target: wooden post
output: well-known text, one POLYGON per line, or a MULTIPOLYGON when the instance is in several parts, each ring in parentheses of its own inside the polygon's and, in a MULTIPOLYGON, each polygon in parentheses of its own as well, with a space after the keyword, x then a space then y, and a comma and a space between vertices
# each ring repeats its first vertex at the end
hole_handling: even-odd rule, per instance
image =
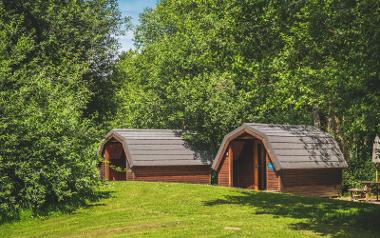
POLYGON ((367 203, 369 199, 369 193, 370 189, 369 191, 369 185, 365 184, 364 189, 365 192, 366 190, 365 195, 365 199, 367 203))
POLYGON ((109 145, 106 145, 105 150, 105 155, 104 153, 105 158, 104 163, 104 178, 105 180, 109 180, 110 172, 110 168, 109 166, 110 160, 109 145))
POLYGON ((234 186, 233 181, 233 162, 234 158, 233 151, 232 143, 230 143, 228 151, 229 167, 229 187, 233 187, 234 186))
MULTIPOLYGON (((270 162, 269 156, 268 153, 265 153, 265 162, 266 166, 265 168, 266 172, 265 170, 266 179, 265 177, 266 185, 265 183, 266 190, 268 190, 269 184, 269 173, 272 171, 269 171, 268 166, 268 165, 270 162)), ((273 190, 272 186, 269 190, 273 190)))
POLYGON ((380 139, 377 135, 374 140, 373 145, 372 157, 372 161, 375 165, 376 171, 376 182, 378 182, 378 166, 380 163, 380 139))
POLYGON ((379 164, 375 163, 375 176, 376 192, 376 201, 380 200, 378 198, 379 191, 378 178, 378 165, 379 164))
POLYGON ((253 167, 254 185, 254 189, 257 190, 258 190, 258 183, 259 179, 258 168, 258 144, 257 140, 254 140, 253 150, 253 167))
POLYGON ((373 144, 372 161, 374 162, 376 171, 375 176, 376 176, 375 181, 376 179, 376 199, 378 202, 379 187, 378 180, 379 182, 378 174, 378 170, 380 163, 380 140, 379 136, 376 136, 373 144))
POLYGON ((265 165, 266 165, 264 169, 265 169, 265 177, 266 175, 265 180, 266 184, 265 185, 265 189, 268 190, 268 168, 267 168, 269 161, 268 153, 265 153, 265 159, 264 157, 265 161, 265 165))
POLYGON ((265 153, 264 151, 265 149, 263 144, 260 144, 261 149, 260 152, 260 167, 261 177, 259 178, 260 182, 261 189, 265 189, 264 178, 264 174, 265 174, 264 170, 266 169, 265 166, 265 153))
MULTIPOLYGON (((125 173, 124 171, 125 175, 125 180, 128 180, 128 177, 129 165, 128 161, 125 154, 125 173)), ((211 178, 210 180, 210 185, 211 183, 211 178)), ((124 149, 123 152, 124 154, 124 149)))

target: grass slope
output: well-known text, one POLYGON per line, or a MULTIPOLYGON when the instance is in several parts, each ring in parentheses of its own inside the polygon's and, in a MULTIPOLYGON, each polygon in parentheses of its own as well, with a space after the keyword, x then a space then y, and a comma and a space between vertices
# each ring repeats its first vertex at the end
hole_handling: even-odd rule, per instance
POLYGON ((111 182, 100 189, 105 193, 110 192, 109 197, 92 204, 85 208, 81 208, 70 214, 56 214, 43 218, 25 219, 21 221, 0 225, 0 237, 321 237, 380 237, 380 206, 327 199, 320 199, 281 194, 269 193, 202 185, 132 182, 111 182))

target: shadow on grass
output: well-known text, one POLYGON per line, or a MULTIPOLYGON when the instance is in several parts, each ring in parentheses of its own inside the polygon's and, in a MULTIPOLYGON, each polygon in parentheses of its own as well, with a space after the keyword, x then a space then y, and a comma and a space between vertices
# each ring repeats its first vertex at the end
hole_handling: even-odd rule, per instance
POLYGON ((46 216, 52 213, 63 213, 61 214, 71 213, 75 212, 77 209, 82 208, 89 208, 97 206, 102 206, 106 205, 103 203, 99 203, 100 200, 112 197, 112 191, 96 191, 91 194, 87 195, 85 199, 78 199, 62 203, 49 205, 35 211, 34 214, 40 216, 46 216))
POLYGON ((38 209, 31 209, 23 210, 18 213, 14 213, 14 215, 10 217, 0 219, 0 224, 10 223, 30 218, 35 217, 43 218, 55 214, 68 214, 73 213, 80 208, 84 208, 87 209, 92 207, 101 206, 105 206, 105 204, 100 202, 103 199, 111 198, 114 191, 97 191, 92 193, 85 196, 85 199, 75 199, 68 201, 60 203, 48 203, 44 206, 38 209))
POLYGON ((256 192, 243 191, 239 195, 227 196, 223 199, 219 199, 205 202, 205 206, 214 206, 227 204, 255 207, 254 211, 256 215, 263 214, 273 215, 275 217, 286 217, 304 220, 302 222, 294 223, 290 226, 291 229, 300 230, 310 230, 325 235, 329 235, 333 237, 357 237, 361 235, 361 231, 366 231, 371 233, 376 237, 380 237, 380 206, 371 204, 361 204, 348 201, 340 201, 331 199, 304 197, 287 194, 280 194, 261 192, 256 192))

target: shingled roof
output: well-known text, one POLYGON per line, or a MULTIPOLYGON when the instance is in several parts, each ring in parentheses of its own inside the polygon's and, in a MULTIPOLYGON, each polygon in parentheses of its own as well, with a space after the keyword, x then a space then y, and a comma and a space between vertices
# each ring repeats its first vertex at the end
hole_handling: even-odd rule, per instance
POLYGON ((104 151, 104 146, 108 141, 116 140, 122 144, 127 159, 130 167, 139 166, 172 166, 195 165, 208 165, 208 161, 204 157, 202 153, 191 148, 187 142, 181 137, 182 131, 178 130, 160 129, 112 129, 106 136, 99 149, 99 153, 102 155, 104 151))
POLYGON ((212 168, 217 170, 228 145, 230 141, 245 133, 247 133, 262 141, 275 167, 276 171, 283 169, 299 169, 332 168, 346 168, 347 164, 341 151, 337 143, 332 136, 313 126, 297 125, 263 124, 251 123, 246 123, 225 136, 223 141, 215 158, 212 168))

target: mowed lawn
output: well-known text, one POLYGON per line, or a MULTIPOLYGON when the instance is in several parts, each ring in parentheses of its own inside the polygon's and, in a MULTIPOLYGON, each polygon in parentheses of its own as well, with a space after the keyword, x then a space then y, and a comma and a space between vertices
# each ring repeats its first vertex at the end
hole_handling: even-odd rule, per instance
POLYGON ((43 218, 25 218, 21 221, 0 225, 0 237, 363 237, 380 237, 380 206, 327 199, 312 198, 264 192, 255 192, 246 190, 203 185, 199 185, 139 182, 110 182, 101 188, 101 192, 109 196, 98 201, 85 208, 81 208, 71 213, 63 214, 56 214, 43 218))

